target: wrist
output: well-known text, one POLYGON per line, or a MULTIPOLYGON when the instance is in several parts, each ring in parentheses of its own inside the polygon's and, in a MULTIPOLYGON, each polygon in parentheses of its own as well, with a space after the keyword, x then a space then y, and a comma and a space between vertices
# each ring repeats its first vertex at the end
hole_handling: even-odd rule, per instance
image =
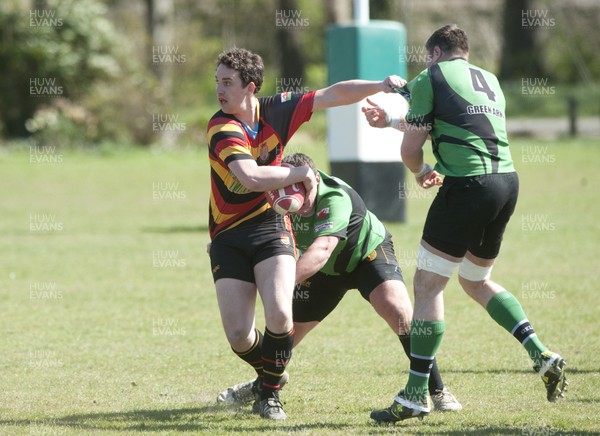
POLYGON ((428 164, 424 162, 423 162, 419 171, 415 172, 411 170, 415 176, 416 178, 420 178, 432 171, 433 171, 433 168, 428 164))
POLYGON ((391 116, 386 119, 387 121, 387 126, 390 127, 391 127, 397 130, 400 130, 400 121, 401 123, 400 117, 397 117, 391 116))
POLYGON ((398 108, 394 107, 390 105, 388 106, 384 106, 380 105, 380 109, 381 108, 385 114, 386 118, 386 126, 391 127, 395 129, 400 130, 401 120, 402 116, 398 108))

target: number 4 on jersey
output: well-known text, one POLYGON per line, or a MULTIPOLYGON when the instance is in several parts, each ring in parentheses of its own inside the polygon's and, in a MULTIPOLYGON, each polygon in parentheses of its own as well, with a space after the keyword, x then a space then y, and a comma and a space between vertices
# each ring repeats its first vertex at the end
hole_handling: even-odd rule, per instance
POLYGON ((474 91, 481 92, 485 93, 487 95, 488 99, 495 102, 495 93, 491 90, 484 77, 481 71, 469 67, 473 87, 474 91))

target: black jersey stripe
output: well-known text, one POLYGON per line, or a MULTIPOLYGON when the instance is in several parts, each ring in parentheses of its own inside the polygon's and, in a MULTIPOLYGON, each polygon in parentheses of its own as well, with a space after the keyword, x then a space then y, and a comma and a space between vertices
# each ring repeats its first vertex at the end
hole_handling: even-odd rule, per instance
POLYGON ((450 86, 446 80, 441 70, 440 66, 436 64, 429 68, 429 72, 434 96, 434 106, 435 118, 464 129, 471 132, 481 138, 491 156, 491 173, 498 173, 499 161, 498 156, 499 152, 498 145, 499 139, 495 133, 494 127, 485 114, 467 114, 467 107, 472 104, 456 93, 450 86))
POLYGON ((210 149, 215 150, 218 143, 222 140, 232 138, 239 139, 243 141, 245 140, 244 135, 239 132, 233 131, 219 131, 213 135, 210 139, 210 149))
MULTIPOLYGON (((232 205, 239 204, 243 204, 254 200, 259 197, 264 197, 264 193, 254 191, 246 193, 236 193, 236 195, 230 195, 229 190, 222 179, 221 179, 217 173, 211 170, 212 174, 213 181, 218 192, 221 197, 227 197, 227 203, 232 205)), ((266 201, 266 198, 263 199, 266 201)))
POLYGON ((352 258, 353 253, 356 249, 360 248, 361 252, 361 257, 365 257, 367 248, 366 240, 363 246, 359 247, 360 234, 365 221, 367 210, 366 206, 356 191, 343 184, 338 184, 334 179, 322 180, 329 185, 338 187, 342 191, 350 198, 352 206, 352 211, 347 228, 347 232, 346 237, 347 241, 345 247, 339 254, 334 265, 334 271, 339 274, 344 274, 352 258))
POLYGON ((232 154, 226 158, 225 157, 224 164, 229 165, 232 161, 236 160, 240 160, 247 159, 254 160, 253 156, 249 155, 250 154, 239 153, 235 153, 237 154, 232 154))

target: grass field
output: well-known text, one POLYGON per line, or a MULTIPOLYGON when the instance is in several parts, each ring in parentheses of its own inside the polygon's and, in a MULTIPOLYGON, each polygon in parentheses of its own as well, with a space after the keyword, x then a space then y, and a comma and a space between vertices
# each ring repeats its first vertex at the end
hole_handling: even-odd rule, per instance
MULTIPOLYGON (((218 390, 252 377, 251 371, 231 353, 222 331, 205 248, 207 235, 208 167, 205 151, 163 154, 140 151, 92 153, 24 149, 1 154, 0 285, 0 434, 173 434, 183 432, 214 434, 386 434, 391 433, 533 435, 600 434, 600 394, 598 272, 600 156, 598 148, 583 140, 554 142, 514 141, 513 152, 521 177, 521 200, 507 232, 504 246, 494 277, 520 299, 541 340, 567 359, 571 386, 567 399, 556 404, 546 402, 543 385, 518 343, 463 294, 454 278, 446 291, 447 330, 438 358, 444 380, 465 407, 459 414, 433 414, 423 421, 404 422, 391 427, 372 425, 368 416, 371 409, 387 406, 407 378, 408 361, 392 333, 355 291, 349 293, 336 311, 296 349, 290 368, 291 381, 282 394, 289 417, 285 422, 267 422, 242 409, 221 408, 214 403, 218 390)), ((409 189, 407 224, 388 224, 410 289, 423 218, 434 193, 409 189)), ((322 166, 326 162, 325 150, 299 145, 294 147, 313 155, 322 166)), ((257 325, 264 326, 259 308, 257 325)))

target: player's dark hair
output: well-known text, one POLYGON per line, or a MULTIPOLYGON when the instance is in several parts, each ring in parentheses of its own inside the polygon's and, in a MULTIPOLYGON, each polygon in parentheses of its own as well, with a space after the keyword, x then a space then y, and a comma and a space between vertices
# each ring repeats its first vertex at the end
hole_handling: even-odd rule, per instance
POLYGON ((246 87, 250 82, 254 83, 256 87, 254 93, 258 93, 263 83, 264 65, 261 56, 243 48, 234 48, 220 53, 217 59, 217 67, 222 64, 239 72, 243 87, 246 87))
POLYGON ((428 39, 425 46, 428 53, 432 53, 434 47, 437 46, 445 53, 452 53, 457 52, 468 53, 469 49, 468 42, 468 38, 465 32, 454 24, 446 25, 436 30, 428 39))
POLYGON ((308 155, 301 153, 293 153, 283 158, 282 163, 286 163, 296 167, 304 166, 308 166, 312 169, 315 174, 317 174, 317 170, 316 166, 314 162, 308 155))

